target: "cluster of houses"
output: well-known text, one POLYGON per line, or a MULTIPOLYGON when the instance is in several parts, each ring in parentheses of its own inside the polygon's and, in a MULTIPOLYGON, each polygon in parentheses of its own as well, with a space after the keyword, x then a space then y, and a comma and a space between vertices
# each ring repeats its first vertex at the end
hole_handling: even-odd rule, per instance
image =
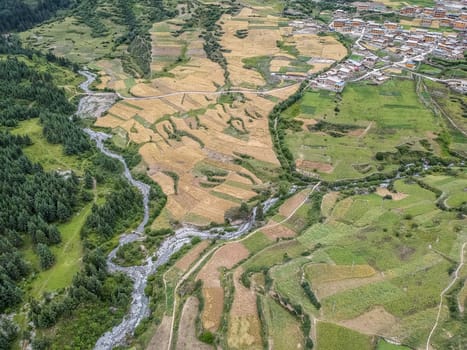
POLYGON ((422 28, 414 28, 409 30, 405 30, 398 23, 388 22, 382 24, 371 21, 366 21, 356 18, 337 18, 330 25, 331 30, 358 36, 364 33, 361 43, 374 50, 381 49, 386 49, 395 54, 405 57, 416 56, 429 51, 435 56, 453 60, 462 59, 467 48, 467 37, 461 33, 452 32, 450 33, 433 32, 422 28))
POLYGON ((436 22, 441 27, 449 27, 459 31, 467 31, 467 12, 463 12, 463 8, 467 5, 467 1, 448 2, 440 1, 433 7, 427 7, 409 6, 402 8, 399 12, 400 15, 406 17, 417 18, 421 20, 420 25, 423 27, 431 27, 436 22))
MULTIPOLYGON (((450 26, 459 31, 436 31, 414 26, 410 29, 406 29, 399 23, 387 21, 383 23, 363 20, 360 15, 365 12, 392 12, 384 4, 376 2, 356 2, 352 3, 356 8, 356 14, 337 9, 334 13, 333 20, 329 26, 330 30, 350 35, 358 39, 352 47, 352 53, 348 59, 335 65, 325 72, 316 77, 310 78, 310 86, 317 88, 340 92, 344 89, 346 82, 368 79, 376 84, 380 84, 389 79, 391 75, 400 73, 401 68, 413 69, 429 55, 451 60, 460 60, 464 58, 464 53, 467 49, 467 27, 463 27, 456 22, 467 22, 467 14, 464 10, 467 6, 467 0, 447 0, 438 2, 435 8, 426 8, 414 6, 408 6, 400 9, 400 16, 428 19, 441 21, 446 18, 451 19, 450 26)), ((460 79, 452 79, 447 83, 455 90, 467 92, 467 81, 460 79)), ((319 26, 314 27, 298 21, 295 25, 297 29, 320 30, 319 26)))
MULTIPOLYGON (((425 27, 430 27, 435 24, 444 27, 452 27, 454 30, 463 31, 467 30, 467 14, 464 10, 467 6, 467 0, 439 0, 434 7, 407 6, 399 10, 398 14, 403 17, 415 18, 420 19, 420 26, 425 27)), ((356 9, 358 15, 365 12, 373 12, 384 13, 395 12, 382 3, 370 1, 364 2, 353 2, 352 4, 356 9)))
MULTIPOLYGON (((317 88, 338 92, 340 92, 344 89, 346 82, 360 76, 362 76, 373 69, 378 59, 378 57, 364 50, 360 50, 354 47, 353 53, 349 58, 323 73, 310 81, 310 86, 317 88)), ((371 77, 377 83, 383 83, 387 78, 381 73, 371 77)))

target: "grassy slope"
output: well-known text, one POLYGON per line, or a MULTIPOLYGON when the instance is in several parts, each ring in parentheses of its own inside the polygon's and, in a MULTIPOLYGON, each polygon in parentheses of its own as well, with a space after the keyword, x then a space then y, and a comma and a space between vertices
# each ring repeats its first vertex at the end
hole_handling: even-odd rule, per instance
POLYGON ((343 327, 338 326, 334 324, 319 322, 317 327, 318 341, 318 348, 321 350, 333 350, 337 349, 356 350, 369 350, 373 349, 373 343, 371 337, 359 333, 343 327))
POLYGON ((80 231, 91 211, 92 202, 80 210, 78 214, 74 216, 70 222, 58 226, 62 239, 62 243, 58 246, 51 248, 56 258, 56 262, 53 267, 48 270, 40 272, 31 284, 31 288, 30 293, 33 297, 37 298, 41 297, 44 292, 52 292, 69 286, 74 276, 80 269, 82 254, 82 243, 80 237, 80 231))
MULTIPOLYGON (((321 133, 305 131, 295 132, 290 131, 286 137, 286 144, 292 152, 295 159, 303 159, 311 161, 332 164, 335 170, 331 173, 319 173, 322 178, 331 180, 346 178, 356 178, 364 176, 376 171, 377 164, 374 159, 375 153, 379 151, 395 151, 395 147, 401 144, 427 138, 430 132, 440 132, 443 122, 421 104, 415 91, 415 87, 413 81, 390 81, 380 86, 371 86, 361 83, 348 85, 342 95, 342 100, 335 94, 323 91, 306 93, 303 99, 285 112, 284 116, 289 119, 298 118, 321 120, 338 125, 350 125, 364 130, 368 128, 366 134, 362 136, 347 134, 341 137, 334 137, 327 133, 321 133), (363 172, 355 168, 354 165, 367 165, 371 166, 371 170, 363 172)), ((386 166, 386 170, 390 170, 392 166, 386 166)), ((417 143, 413 146, 420 148, 417 143)))
POLYGON ((273 349, 282 350, 303 348, 304 341, 302 332, 300 328, 300 324, 296 318, 274 301, 268 298, 262 298, 263 308, 265 316, 271 344, 270 345, 273 349))
MULTIPOLYGON (((391 331, 412 347, 423 343, 433 322, 439 293, 449 281, 448 269, 452 265, 443 256, 457 260, 460 241, 467 236, 458 230, 467 223, 457 218, 455 213, 441 211, 435 205, 436 195, 416 184, 398 180, 394 186, 396 191, 407 194, 403 200, 386 200, 374 194, 352 196, 338 201, 332 208, 328 208, 328 219, 324 222, 313 225, 295 239, 279 243, 271 242, 267 248, 263 236, 254 235, 245 242, 250 251, 256 254, 242 264, 245 269, 273 268, 268 272, 273 281, 273 289, 295 304, 300 304, 306 312, 329 321, 345 320, 359 316, 377 306, 384 306, 387 311, 399 318, 402 326, 391 331), (323 306, 318 313, 300 287, 302 273, 313 285, 318 282, 307 272, 312 263, 336 264, 350 266, 354 264, 368 264, 377 271, 374 277, 384 272, 383 278, 362 286, 340 291, 320 301, 323 306), (309 256, 303 256, 319 243, 323 246, 309 256)), ((467 183, 464 179, 438 175, 432 175, 421 180, 431 183, 435 180, 446 186, 465 187, 467 183)), ((336 276, 336 281, 359 277, 336 276)), ((368 337, 356 336, 358 341, 368 337)))

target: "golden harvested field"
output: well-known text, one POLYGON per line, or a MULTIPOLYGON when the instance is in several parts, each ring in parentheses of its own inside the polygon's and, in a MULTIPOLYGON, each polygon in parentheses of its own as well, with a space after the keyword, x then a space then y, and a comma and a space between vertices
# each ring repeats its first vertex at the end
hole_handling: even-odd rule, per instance
POLYGON ((126 121, 119 118, 115 117, 109 113, 104 116, 97 119, 95 123, 95 126, 102 127, 109 127, 113 129, 118 128, 122 127, 120 126, 126 121))
POLYGON ((279 209, 279 214, 285 217, 288 217, 309 195, 310 191, 310 189, 305 189, 295 194, 284 202, 279 209))
POLYGON ((254 10, 250 8, 243 8, 240 13, 235 16, 225 15, 221 18, 222 28, 225 33, 221 40, 221 45, 231 51, 225 54, 232 83, 236 86, 261 86, 265 84, 264 80, 258 72, 244 68, 243 59, 248 58, 262 56, 273 56, 279 53, 280 50, 275 43, 283 39, 278 24, 281 18, 269 16, 267 17, 262 17, 254 10), (248 30, 248 35, 242 39, 235 36, 237 30, 248 30), (254 25, 251 23, 253 18, 255 24, 262 21, 261 25, 254 25))
POLYGON ((172 317, 164 316, 162 320, 146 349, 147 350, 151 350, 166 349, 169 344, 170 330, 172 319, 172 317))
POLYGON ((325 36, 321 37, 317 35, 311 34, 294 34, 293 39, 296 47, 302 55, 313 57, 318 57, 328 59, 336 60, 340 60, 344 58, 347 54, 347 50, 338 40, 331 36, 325 36))
POLYGON ((233 275, 234 285, 235 290, 233 303, 229 314, 228 335, 228 340, 229 347, 240 349, 262 349, 262 343, 260 331, 261 328, 256 305, 256 296, 255 292, 245 287, 240 282, 240 278, 243 270, 241 267, 236 269, 233 275))
POLYGON ((328 68, 332 64, 328 63, 313 63, 312 66, 313 66, 309 71, 308 69, 308 74, 313 74, 318 73, 328 68))
POLYGON ((157 172, 150 176, 154 181, 160 185, 165 194, 169 196, 175 194, 174 185, 174 180, 169 176, 161 172, 157 172))
MULTIPOLYGON (((153 76, 152 80, 130 79, 123 71, 120 60, 100 60, 96 65, 101 71, 102 86, 111 87, 134 97, 117 102, 95 125, 125 131, 123 137, 140 145, 140 153, 148 169, 148 175, 159 183, 168 196, 167 215, 170 219, 201 225, 224 222, 224 212, 257 195, 252 187, 241 185, 260 186, 264 184, 252 171, 232 163, 240 155, 247 155, 273 169, 280 166, 274 151, 267 118, 275 103, 266 97, 286 99, 298 89, 298 84, 274 90, 263 95, 245 94, 226 102, 220 101, 221 96, 216 92, 225 85, 224 70, 220 65, 207 58, 199 30, 187 31, 176 37, 173 33, 180 29, 183 22, 178 19, 155 24, 151 30, 152 44, 152 68, 153 76), (196 173, 195 166, 201 162, 216 163, 215 167, 227 172, 218 183, 213 183, 203 174, 196 173), (173 179, 163 172, 173 172, 179 177, 177 193, 173 179), (253 182, 245 177, 242 173, 252 178, 253 182)), ((243 58, 272 57, 277 69, 296 58, 285 50, 278 47, 276 42, 290 39, 303 52, 321 53, 325 59, 336 57, 339 47, 334 38, 292 34, 293 27, 283 26, 286 19, 270 15, 261 8, 243 8, 236 16, 224 15, 219 23, 224 33, 220 39, 233 87, 253 88, 265 85, 265 81, 258 71, 244 68, 243 58), (235 36, 242 29, 248 30, 248 35, 242 39, 235 36)), ((333 171, 325 164, 310 164, 324 171, 333 171)))
POLYGON ((187 271, 190 266, 197 260, 201 253, 205 250, 207 246, 209 246, 210 242, 205 240, 198 244, 180 259, 179 259, 175 265, 178 268, 182 271, 187 271))
POLYGON ((309 276, 313 281, 313 283, 319 284, 341 280, 345 279, 358 278, 363 278, 370 277, 376 274, 376 272, 371 266, 367 265, 355 265, 351 266, 345 265, 312 264, 307 266, 306 269, 307 276, 309 276))
POLYGON ((230 314, 229 331, 229 335, 228 339, 229 345, 235 348, 239 348, 246 347, 250 348, 261 347, 260 324, 259 318, 257 313, 256 300, 256 296, 255 292, 244 287, 240 282, 240 277, 243 272, 243 268, 238 268, 233 274, 235 291, 234 298, 230 314))
POLYGON ((179 350, 191 349, 196 350, 207 350, 212 349, 212 347, 200 341, 196 336, 196 318, 198 313, 199 301, 196 297, 190 296, 185 303, 182 313, 179 325, 176 349, 179 350))
POLYGON ((401 200, 407 197, 408 195, 404 193, 398 192, 392 192, 387 189, 388 188, 378 187, 376 191, 377 194, 383 197, 387 195, 389 195, 393 198, 392 199, 396 201, 401 200))
POLYGON ((203 297, 204 301, 204 305, 201 317, 203 328, 212 332, 217 331, 220 325, 223 310, 224 302, 224 291, 222 287, 208 288, 203 287, 202 292, 203 297))
POLYGON ((315 292, 318 298, 324 298, 340 292, 367 284, 383 280, 383 276, 368 265, 356 265, 352 266, 342 265, 313 264, 307 266, 305 269, 306 276, 312 283, 315 292))
POLYGON ((201 319, 204 328, 213 331, 217 330, 220 324, 223 309, 224 293, 220 280, 220 273, 219 269, 223 267, 228 269, 232 268, 235 264, 244 259, 249 255, 249 251, 239 242, 233 242, 227 244, 216 251, 210 259, 197 275, 196 280, 203 280, 203 286, 202 293, 205 301, 201 319))
POLYGON ((266 236, 272 240, 274 240, 278 238, 287 238, 296 236, 295 232, 289 228, 283 225, 279 225, 274 221, 270 220, 267 225, 266 224, 264 228, 261 228, 261 232, 265 234, 266 236))
POLYGON ((299 87, 299 84, 295 84, 287 87, 275 90, 267 94, 270 96, 276 97, 280 99, 285 99, 297 91, 299 87))
POLYGON ((201 161, 214 162, 228 173, 227 178, 234 177, 236 182, 251 183, 251 181, 237 174, 245 173, 252 177, 256 184, 262 184, 260 180, 249 171, 231 163, 237 154, 245 154, 262 161, 278 166, 278 161, 273 150, 268 128, 266 116, 274 104, 270 101, 258 96, 250 96, 246 102, 235 102, 230 106, 209 107, 213 101, 209 95, 187 94, 168 97, 162 100, 137 100, 120 102, 111 109, 108 115, 98 120, 97 125, 115 128, 120 127, 124 129, 131 140, 142 145, 140 152, 149 169, 149 175, 160 184, 169 198, 167 209, 176 220, 193 218, 193 214, 204 219, 196 220, 196 224, 207 224, 212 221, 223 222, 225 211, 239 203, 227 199, 232 197, 241 200, 247 200, 257 194, 251 190, 227 184, 220 184, 212 188, 204 188, 199 184, 204 180, 194 173, 194 166, 201 161), (244 121, 236 125, 244 125, 248 136, 242 139, 229 135, 225 131, 229 126, 229 119, 233 116, 244 121), (156 122, 166 115, 177 113, 188 113, 193 109, 206 111, 198 120, 171 116, 170 121, 156 122), (178 195, 174 190, 173 180, 162 174, 162 170, 176 172, 180 178, 178 195), (179 141, 169 138, 167 131, 173 132, 173 124, 178 129, 192 136, 181 137, 179 141), (228 196, 220 198, 212 195, 212 189, 228 196), (123 119, 118 119, 114 115, 123 119))

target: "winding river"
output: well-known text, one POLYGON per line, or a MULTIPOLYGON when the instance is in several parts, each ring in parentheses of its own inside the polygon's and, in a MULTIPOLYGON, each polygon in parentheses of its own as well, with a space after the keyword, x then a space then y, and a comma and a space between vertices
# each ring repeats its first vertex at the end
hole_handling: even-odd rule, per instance
MULTIPOLYGON (((121 323, 103 335, 97 342, 95 346, 95 350, 107 350, 125 343, 126 339, 130 336, 141 321, 150 314, 149 301, 144 292, 148 277, 156 271, 158 267, 168 262, 171 256, 182 248, 185 244, 189 244, 193 237, 198 237, 202 239, 220 239, 229 240, 237 238, 250 231, 256 222, 256 207, 253 211, 248 221, 236 227, 235 231, 223 233, 222 229, 200 230, 194 227, 186 226, 179 229, 174 234, 163 241, 155 257, 151 256, 146 259, 143 265, 137 266, 124 267, 117 265, 113 261, 117 251, 122 245, 144 239, 144 229, 149 219, 149 200, 150 186, 134 179, 123 157, 109 150, 103 143, 112 136, 102 132, 97 132, 90 129, 83 129, 95 142, 98 148, 104 154, 121 162, 124 167, 124 175, 131 185, 135 187, 141 192, 143 199, 144 216, 141 222, 133 232, 122 235, 119 241, 119 245, 108 255, 107 264, 110 272, 123 272, 134 281, 130 310, 121 323)), ((87 96, 82 98, 79 104, 78 113, 86 108, 86 98, 90 96, 96 97, 114 94, 110 93, 95 93, 88 88, 96 80, 96 75, 87 71, 79 72, 87 79, 80 86, 87 96)), ((265 201, 262 205, 265 213, 278 199, 272 198, 265 201)))

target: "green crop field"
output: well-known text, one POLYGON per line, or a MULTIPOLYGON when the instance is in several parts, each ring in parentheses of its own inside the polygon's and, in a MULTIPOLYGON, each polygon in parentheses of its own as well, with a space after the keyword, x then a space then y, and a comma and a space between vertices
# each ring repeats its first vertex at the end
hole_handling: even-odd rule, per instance
MULTIPOLYGON (((341 93, 315 89, 314 74, 305 77, 312 67, 328 71, 350 59, 362 63, 367 56, 352 38, 326 29, 340 10, 369 21, 399 21, 396 10, 406 5, 435 6, 435 0, 379 0, 395 11, 384 15, 355 11, 349 1, 263 0, 161 0, 139 1, 115 0, 6 0, 0 7, 0 44, 0 73, 4 73, 0 106, 1 155, 5 161, 0 186, 14 205, 1 197, 0 232, 0 349, 92 349, 104 333, 126 319, 121 336, 113 338, 110 347, 137 350, 157 348, 189 348, 361 350, 424 350, 432 328, 437 323, 429 348, 433 350, 461 349, 467 342, 465 317, 467 266, 459 269, 461 248, 467 240, 466 97, 448 86, 447 79, 465 79, 465 60, 449 61, 428 54, 413 74, 402 68, 383 83, 350 78, 341 93), (124 157, 134 178, 151 184, 149 222, 139 235, 132 231, 143 217, 142 195, 122 177, 122 164, 103 155, 80 129, 85 127, 112 133, 106 146, 124 157), (79 102, 100 104, 103 93, 117 91, 118 99, 99 120, 72 118, 79 102), (249 232, 233 233, 240 221, 252 218, 253 209, 268 199, 278 199, 270 210, 249 223, 249 232), (131 267, 138 267, 147 285, 132 292, 131 267), (98 75, 84 94, 79 85, 85 80, 78 70, 90 70, 98 75), (105 268, 110 250, 118 247, 113 263, 122 267, 117 273, 105 268), (171 241, 188 234, 192 244, 181 247, 171 241), (148 302, 144 320, 134 318, 143 314, 134 300, 148 302), (18 191, 8 182, 24 178, 25 187, 18 191), (22 152, 42 168, 14 158, 22 152), (291 198, 293 191, 308 193, 306 200, 291 198), (340 62, 329 62, 341 52, 348 53, 340 62), (200 232, 210 232, 211 240, 191 249, 209 235, 200 232), (335 45, 325 39, 330 35, 340 43, 335 45), (185 303, 195 297, 199 305, 185 303), (72 171, 69 184, 62 180, 72 171)), ((399 59, 394 53, 369 48, 378 58, 375 70, 399 59)), ((452 28, 433 28, 440 33, 452 28)))
POLYGON ((374 348, 372 337, 367 336, 351 330, 331 323, 319 322, 317 328, 318 348, 322 350, 334 350, 338 349, 355 350, 370 350, 374 348))
POLYGON ((311 260, 307 257, 294 259, 290 262, 279 266, 272 269, 270 273, 271 276, 274 281, 275 290, 279 292, 283 296, 296 303, 300 304, 308 313, 313 314, 317 312, 316 308, 311 303, 300 284, 302 273, 302 266, 311 260))
POLYGON ((303 348, 304 343, 303 334, 301 330, 299 321, 286 310, 275 302, 269 298, 261 298, 268 331, 272 348, 279 350, 287 350, 293 348, 303 348))
POLYGON ((262 233, 261 232, 257 232, 249 237, 243 241, 242 242, 243 245, 248 249, 251 254, 253 254, 268 246, 272 244, 272 243, 271 239, 270 239, 262 233))
POLYGON ((410 142, 413 149, 421 149, 417 141, 426 139, 435 148, 436 144, 431 136, 441 131, 445 121, 437 117, 420 102, 415 90, 414 81, 401 81, 393 80, 379 86, 372 86, 361 83, 349 84, 340 97, 332 92, 307 92, 303 99, 284 112, 283 118, 304 120, 311 119, 328 123, 320 130, 298 131, 288 132, 285 141, 286 146, 290 149, 295 159, 327 164, 333 167, 332 171, 320 171, 319 164, 312 165, 316 168, 308 171, 317 171, 323 179, 331 180, 362 177, 381 170, 388 171, 394 169, 390 164, 383 165, 374 160, 376 152, 396 152, 396 146, 410 142))
POLYGON ((439 189, 446 194, 445 203, 450 207, 458 207, 467 202, 467 195, 466 188, 467 174, 464 172, 459 172, 457 176, 455 177, 435 175, 429 175, 423 179, 424 182, 439 189))
POLYGON ((124 27, 109 21, 106 23, 114 29, 112 33, 103 36, 95 37, 91 35, 92 30, 78 19, 74 17, 67 17, 58 21, 44 24, 21 34, 22 40, 30 46, 37 49, 46 50, 53 46, 53 52, 59 56, 64 56, 76 62, 85 63, 102 58, 112 52, 113 42, 118 34, 122 32, 124 27))
POLYGON ((400 345, 396 345, 388 342, 384 340, 380 340, 377 345, 377 346, 376 350, 411 350, 411 349, 405 346, 400 345))

